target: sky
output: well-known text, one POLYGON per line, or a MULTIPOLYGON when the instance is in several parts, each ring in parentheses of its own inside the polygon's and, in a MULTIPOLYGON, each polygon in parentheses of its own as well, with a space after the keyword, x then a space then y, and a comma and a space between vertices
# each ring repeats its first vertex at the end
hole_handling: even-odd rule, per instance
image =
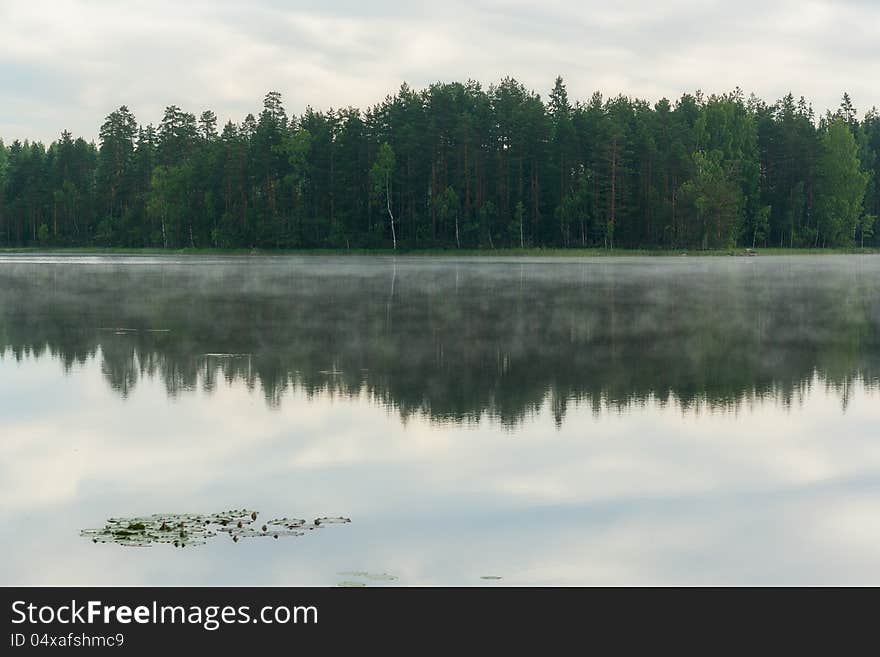
POLYGON ((587 99, 597 89, 607 96, 622 93, 654 101, 701 89, 709 93, 741 88, 771 102, 789 91, 806 97, 819 112, 837 107, 843 91, 848 91, 860 113, 880 103, 880 40, 880 3, 874 0, 648 1, 541 0, 448 0, 433 3, 346 0, 321 2, 194 0, 0 0, 0 137, 6 142, 26 138, 51 141, 64 129, 93 140, 105 115, 125 103, 141 123, 159 123, 165 106, 174 104, 195 113, 212 108, 221 120, 241 121, 248 112, 257 113, 267 90, 281 91, 287 112, 299 114, 309 105, 318 109, 351 105, 363 108, 382 100, 405 81, 418 89, 433 82, 475 79, 487 85, 509 75, 545 97, 557 75, 564 76, 572 100, 587 99))

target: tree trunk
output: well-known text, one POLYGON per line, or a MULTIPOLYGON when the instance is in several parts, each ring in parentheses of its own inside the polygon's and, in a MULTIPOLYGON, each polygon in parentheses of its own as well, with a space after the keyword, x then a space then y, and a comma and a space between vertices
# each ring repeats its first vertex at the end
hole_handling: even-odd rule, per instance
POLYGON ((387 210, 390 220, 392 232, 393 244, 393 248, 396 252, 396 234, 395 230, 394 219, 391 208, 390 186, 390 182, 388 174, 386 174, 386 204, 387 210))
POLYGON ((613 250, 613 230, 616 224, 616 178, 617 156, 617 143, 616 138, 613 142, 612 149, 611 176, 611 199, 610 203, 611 229, 609 236, 611 243, 611 247, 613 250))
POLYGON ((520 211, 520 220, 519 224, 520 230, 520 243, 521 249, 524 249, 523 225, 523 217, 524 213, 520 211))

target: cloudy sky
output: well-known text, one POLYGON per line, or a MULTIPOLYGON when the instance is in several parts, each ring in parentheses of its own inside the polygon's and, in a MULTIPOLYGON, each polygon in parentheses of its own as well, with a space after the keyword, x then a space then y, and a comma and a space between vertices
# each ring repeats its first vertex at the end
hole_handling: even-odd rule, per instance
POLYGON ((846 89, 860 111, 880 103, 880 4, 874 0, 723 0, 609 1, 577 0, 449 0, 433 3, 347 0, 341 2, 156 0, 0 0, 0 138, 52 139, 64 128, 93 139, 105 114, 126 103, 143 123, 159 121, 165 105, 176 104, 194 113, 211 107, 222 119, 240 120, 249 111, 256 112, 267 89, 282 91, 288 112, 300 113, 305 107, 368 106, 396 89, 403 80, 418 88, 431 82, 474 78, 487 84, 509 74, 545 96, 556 74, 564 75, 572 98, 587 98, 595 89, 609 95, 621 92, 654 100, 698 89, 723 92, 737 86, 772 101, 790 90, 809 99, 819 111, 835 106, 846 89))

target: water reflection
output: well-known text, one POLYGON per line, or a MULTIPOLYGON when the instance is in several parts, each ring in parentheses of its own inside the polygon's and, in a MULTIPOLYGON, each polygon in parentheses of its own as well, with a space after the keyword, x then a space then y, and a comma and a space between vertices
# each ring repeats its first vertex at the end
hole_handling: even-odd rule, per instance
POLYGON ((880 257, 820 257, 572 260, 288 258, 167 259, 111 258, 64 259, 7 257, 0 260, 0 350, 9 358, 52 355, 66 370, 96 358, 109 386, 128 397, 144 377, 160 379, 171 398, 196 390, 211 392, 224 383, 239 383, 263 395, 270 407, 278 407, 292 391, 359 398, 395 409, 403 419, 419 414, 438 422, 476 422, 486 416, 512 427, 547 403, 560 424, 571 404, 619 410, 651 401, 680 404, 684 409, 730 409, 770 399, 786 406, 802 398, 814 378, 837 393, 844 406, 855 382, 876 389, 880 374, 880 257))
POLYGON ((878 258, 737 258, 591 261, 411 260, 389 260, 321 259, 118 259, 30 262, 0 257, 0 486, 1 584, 315 585, 460 584, 880 584, 880 458, 878 392, 878 258), (244 505, 273 517, 344 513, 355 522, 290 540, 211 540, 196 549, 126 549, 82 539, 81 529, 102 527, 106 518, 150 518, 155 512, 232 510, 244 505))

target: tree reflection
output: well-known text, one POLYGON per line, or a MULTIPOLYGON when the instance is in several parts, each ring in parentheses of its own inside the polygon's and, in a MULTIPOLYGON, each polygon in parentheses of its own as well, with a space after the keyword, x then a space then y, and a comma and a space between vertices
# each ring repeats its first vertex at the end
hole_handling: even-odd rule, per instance
POLYGON ((225 383, 244 384, 276 408, 294 390, 308 395, 360 396, 397 410, 404 419, 418 413, 440 422, 470 422, 487 416, 511 426, 547 405, 561 423, 570 405, 587 405, 597 412, 654 402, 696 410, 732 408, 767 400, 786 405, 802 397, 816 379, 838 393, 844 405, 855 382, 877 389, 880 372, 880 269, 873 259, 793 259, 751 264, 716 258, 659 264, 551 262, 522 263, 451 261, 320 259, 305 258, 293 261, 249 259, 212 264, 94 265, 4 263, 0 267, 0 347, 6 358, 53 357, 65 370, 97 358, 107 383, 123 396, 131 395, 142 378, 159 379, 172 398, 199 389, 210 392, 225 383))

